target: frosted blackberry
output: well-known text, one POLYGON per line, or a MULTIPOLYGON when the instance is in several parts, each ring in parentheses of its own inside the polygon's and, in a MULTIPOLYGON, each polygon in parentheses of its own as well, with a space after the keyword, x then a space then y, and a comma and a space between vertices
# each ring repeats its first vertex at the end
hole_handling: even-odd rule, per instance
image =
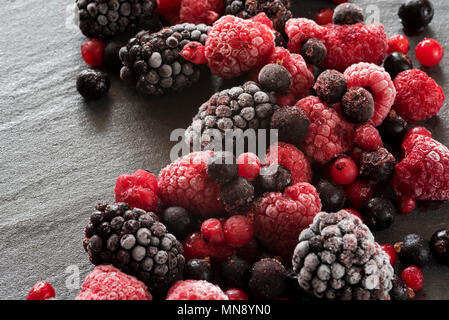
POLYGON ((322 212, 316 215, 312 224, 300 234, 298 244, 294 252, 292 263, 300 287, 318 297, 324 297, 328 299, 347 300, 379 300, 390 299, 389 292, 391 290, 394 271, 390 264, 388 256, 375 241, 374 237, 367 226, 356 216, 343 210, 336 213, 328 213, 322 212))
POLYGON ((138 91, 148 95, 161 95, 170 91, 178 91, 191 85, 199 80, 202 67, 193 64, 187 61, 179 54, 185 45, 191 41, 195 41, 205 44, 209 27, 203 24, 199 25, 187 24, 182 24, 165 28, 156 33, 151 33, 147 31, 142 31, 137 34, 135 38, 130 39, 126 46, 122 47, 119 53, 120 58, 124 66, 121 70, 120 77, 124 80, 131 80, 136 81, 138 91))
POLYGON ((126 30, 138 27, 145 29, 157 28, 160 23, 158 18, 154 13, 156 6, 156 0, 76 0, 76 4, 78 9, 79 21, 80 30, 88 37, 104 39, 123 32, 126 30))
POLYGON ((90 260, 94 265, 111 264, 128 274, 135 276, 142 281, 152 290, 164 289, 173 282, 184 267, 185 262, 182 245, 173 234, 167 232, 165 225, 158 221, 158 217, 153 213, 144 211, 140 209, 131 209, 126 203, 117 203, 112 205, 98 204, 92 213, 88 224, 85 229, 85 237, 83 245, 88 254, 90 260))
POLYGON ((243 132, 248 129, 270 129, 271 118, 275 110, 279 108, 275 103, 276 99, 273 94, 265 92, 254 82, 247 82, 243 86, 235 87, 215 93, 209 100, 200 107, 198 113, 193 119, 192 123, 187 129, 185 134, 187 142, 194 146, 199 146, 203 149, 215 148, 217 150, 224 145, 225 138, 230 134, 232 139, 236 141, 243 137, 243 132))

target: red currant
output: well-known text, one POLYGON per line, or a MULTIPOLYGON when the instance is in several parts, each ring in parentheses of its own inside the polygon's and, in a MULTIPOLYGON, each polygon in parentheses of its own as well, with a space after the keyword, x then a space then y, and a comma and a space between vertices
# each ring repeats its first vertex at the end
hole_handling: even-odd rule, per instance
POLYGON ((339 158, 331 165, 330 172, 331 177, 334 182, 341 185, 346 185, 350 184, 355 181, 358 175, 358 170, 357 166, 353 160, 348 157, 344 156, 339 158))
POLYGON ((360 213, 360 212, 352 208, 345 208, 344 210, 356 216, 363 222, 364 220, 363 221, 363 217, 360 213))
POLYGON ((420 290, 422 288, 423 284, 424 277, 422 272, 421 269, 415 266, 410 266, 406 268, 405 268, 401 274, 401 277, 407 285, 409 287, 414 291, 416 292, 420 290))
POLYGON ((223 229, 221 222, 217 219, 211 218, 212 219, 208 219, 203 222, 201 228, 201 232, 204 238, 212 243, 222 243, 225 241, 223 229))
POLYGON ((261 164, 259 159, 256 154, 250 153, 242 153, 237 159, 237 163, 239 167, 239 176, 243 177, 251 181, 255 179, 259 174, 261 168, 261 164))
POLYGON ((405 54, 409 51, 409 42, 406 36, 405 36, 401 34, 398 34, 393 36, 388 39, 388 53, 399 52, 405 54))
POLYGON ((358 179, 354 182, 344 187, 345 193, 351 204, 353 208, 360 209, 366 201, 372 197, 374 192, 374 185, 371 184, 363 180, 358 179))
POLYGON ((233 247, 242 247, 249 243, 253 237, 254 233, 254 229, 252 221, 248 217, 240 215, 229 217, 224 224, 224 233, 225 239, 227 244, 233 247))
POLYGON ((413 212, 415 210, 416 206, 416 201, 414 198, 407 196, 400 196, 396 198, 396 202, 399 210, 401 214, 409 214, 413 212))
POLYGON ((423 127, 414 127, 410 129, 409 129, 404 136, 404 141, 408 139, 411 135, 416 134, 425 136, 430 137, 432 137, 432 133, 427 129, 423 127))
POLYGON ((55 291, 51 284, 47 282, 41 281, 42 282, 37 282, 31 289, 28 294, 26 298, 26 300, 45 300, 56 297, 55 296, 55 291))
POLYGON ((440 63, 444 55, 444 49, 441 44, 437 40, 426 38, 418 44, 415 49, 415 54, 417 59, 423 66, 430 67, 434 66, 440 63))
POLYGON ((393 267, 395 265, 397 258, 397 254, 395 249, 393 245, 387 244, 385 244, 380 247, 388 254, 388 255, 390 259, 390 263, 393 267))
POLYGON ((231 288, 224 292, 228 296, 229 300, 249 300, 248 296, 243 290, 235 288, 231 288))
POLYGON ((183 243, 184 252, 183 254, 186 260, 187 261, 193 259, 203 259, 210 256, 210 248, 209 243, 207 243, 199 232, 195 232, 186 237, 183 243))
POLYGON ((321 9, 315 16, 315 22, 320 25, 324 25, 329 24, 333 22, 333 15, 334 11, 333 10, 329 8, 324 8, 326 9, 321 9))
POLYGON ((103 62, 103 53, 105 45, 102 40, 94 39, 88 39, 82 44, 81 49, 81 53, 84 60, 88 65, 96 67, 101 66, 103 62))

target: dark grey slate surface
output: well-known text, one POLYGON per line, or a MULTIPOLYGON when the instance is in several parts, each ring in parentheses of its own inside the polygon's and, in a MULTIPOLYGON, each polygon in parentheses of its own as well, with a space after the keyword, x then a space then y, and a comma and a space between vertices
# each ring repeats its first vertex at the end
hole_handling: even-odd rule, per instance
MULTIPOLYGON (((197 107, 212 94, 221 83, 207 76, 192 89, 180 94, 155 99, 138 96, 133 88, 125 86, 114 76, 108 98, 98 102, 86 103, 76 91, 74 83, 77 73, 85 67, 80 55, 79 47, 85 38, 72 25, 69 13, 74 0, 3 0, 0 9, 0 129, 0 283, 0 299, 23 299, 31 286, 37 281, 46 280, 54 284, 59 299, 73 299, 79 290, 66 288, 66 280, 71 283, 65 268, 76 266, 80 271, 80 284, 91 267, 81 245, 82 233, 92 206, 99 201, 113 201, 113 190, 115 179, 119 174, 143 168, 157 172, 169 162, 169 151, 173 143, 169 142, 169 135, 172 129, 187 127, 197 107)), ((422 211, 398 218, 391 228, 376 235, 379 242, 394 242, 409 232, 417 232, 429 237, 436 229, 449 225, 448 204, 435 211, 422 211)), ((437 299, 449 299, 449 271, 447 267, 433 264, 425 269, 425 285, 418 298, 437 299)), ((426 31, 418 36, 410 38, 412 47, 424 36, 436 37, 448 49, 449 34, 447 26, 449 5, 445 0, 434 0, 436 11, 435 19, 426 31)), ((374 4, 380 9, 380 18, 390 36, 402 31, 396 15, 401 0, 354 1, 364 7, 374 4)), ((445 143, 449 142, 448 111, 446 105, 438 116, 426 122, 436 137, 445 143)), ((308 1, 292 0, 295 16, 312 16, 320 7, 329 6, 331 1, 308 1)), ((446 58, 439 67, 426 70, 449 92, 448 78, 449 64, 446 58)))

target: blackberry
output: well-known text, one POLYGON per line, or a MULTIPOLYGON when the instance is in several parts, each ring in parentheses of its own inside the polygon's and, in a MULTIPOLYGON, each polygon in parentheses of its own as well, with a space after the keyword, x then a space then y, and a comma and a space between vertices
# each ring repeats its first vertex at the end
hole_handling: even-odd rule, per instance
POLYGON ((380 230, 388 228, 393 223, 395 216, 397 212, 394 206, 391 201, 376 197, 365 202, 363 206, 361 212, 365 222, 371 229, 376 230, 380 230))
POLYGON ((322 206, 323 211, 331 212, 335 212, 340 210, 344 207, 345 201, 345 193, 343 187, 334 183, 333 181, 321 179, 315 186, 319 194, 322 206))
POLYGON ((278 297, 286 290, 287 272, 285 268, 278 260, 270 258, 265 258, 253 264, 250 273, 249 287, 252 293, 256 298, 270 300, 278 297))
POLYGON ((213 148, 215 150, 219 150, 225 146, 224 140, 229 138, 228 133, 235 143, 244 137, 244 131, 248 129, 270 129, 271 117, 274 111, 278 109, 275 96, 262 90, 255 82, 247 82, 242 86, 236 87, 216 93, 205 103, 200 107, 198 113, 193 119, 192 123, 187 129, 185 134, 187 142, 194 146, 199 146, 203 149, 213 148))
POLYGON ((178 91, 191 85, 199 80, 202 67, 193 64, 185 60, 180 53, 184 46, 191 41, 196 41, 205 44, 209 27, 203 24, 199 25, 195 25, 187 23, 165 28, 156 33, 151 33, 147 31, 141 31, 124 46, 120 51, 119 55, 124 66, 121 70, 120 75, 123 80, 133 80, 137 82, 137 90, 148 95, 161 95, 171 90, 178 91))
POLYGON ((231 181, 238 176, 239 168, 237 164, 234 156, 231 152, 227 152, 217 151, 212 154, 209 158, 207 164, 207 170, 208 176, 218 184, 224 184, 231 181))
POLYGON ((375 109, 374 106, 374 100, 372 94, 367 90, 361 87, 353 87, 348 90, 342 98, 341 103, 341 110, 344 117, 350 122, 358 124, 365 123, 373 117, 375 109))
POLYGON ((102 39, 111 37, 130 29, 138 27, 146 29, 154 25, 160 24, 157 17, 154 13, 156 6, 156 0, 76 0, 76 4, 78 8, 79 22, 79 26, 82 33, 88 37, 102 39))
POLYGON ((88 69, 83 71, 77 76, 76 85, 78 91, 84 98, 92 100, 98 99, 106 95, 109 90, 110 86, 110 80, 107 74, 98 70, 88 69))
POLYGON ((375 151, 369 152, 362 152, 360 159, 360 176, 364 179, 374 184, 383 183, 389 182, 393 175, 396 162, 394 157, 386 148, 380 148, 375 151))
POLYGON ((301 108, 295 107, 284 107, 275 111, 272 116, 271 123, 271 129, 278 129, 278 136, 280 141, 285 142, 299 146, 300 143, 306 138, 308 131, 310 123, 309 119, 305 113, 301 108))
POLYGON ((322 41, 316 38, 310 38, 301 46, 301 50, 300 52, 306 62, 315 66, 317 66, 321 64, 324 60, 327 54, 327 49, 325 45, 324 45, 322 41))
POLYGON ((162 213, 160 217, 162 223, 164 223, 167 228, 169 232, 173 233, 178 239, 182 240, 186 238, 190 234, 196 230, 197 223, 189 211, 184 208, 175 206, 166 208, 162 213))
POLYGON ((274 91, 281 94, 284 94, 290 86, 292 79, 292 77, 290 73, 285 67, 281 65, 276 63, 277 64, 268 64, 261 69, 258 76, 258 80, 264 89, 268 91, 274 91))
POLYGON ((400 19, 403 25, 407 29, 411 29, 420 30, 429 24, 432 20, 434 16, 434 9, 431 1, 427 0, 406 0, 400 7, 398 13, 400 19))
POLYGON ((324 297, 328 299, 349 300, 389 299, 389 292, 392 287, 392 281, 394 273, 387 254, 381 248, 379 244, 375 242, 374 237, 367 226, 356 216, 343 210, 336 213, 328 213, 322 212, 316 215, 312 224, 300 234, 298 245, 295 249, 292 261, 293 269, 297 276, 299 286, 317 297, 324 297))
POLYGON ((136 277, 143 282, 152 290, 163 290, 172 283, 184 268, 183 246, 174 235, 167 232, 165 225, 158 221, 158 217, 153 213, 144 211, 136 208, 132 210, 126 203, 117 203, 110 205, 98 204, 91 215, 90 221, 85 230, 84 248, 87 252, 90 260, 94 265, 107 264, 112 264, 124 272, 136 277))
POLYGON ((249 272, 251 264, 244 259, 234 256, 224 261, 220 266, 221 278, 224 282, 227 287, 232 288, 237 288, 244 289, 247 287, 248 283, 249 272))
POLYGON ((333 24, 344 25, 350 25, 365 21, 364 20, 364 13, 362 8, 355 4, 351 3, 343 3, 339 5, 334 9, 333 20, 333 24))
POLYGON ((398 52, 394 52, 389 55, 386 58, 384 62, 384 67, 386 71, 390 74, 392 80, 393 79, 397 76, 397 75, 403 71, 413 69, 413 63, 411 59, 406 55, 402 53, 398 52))
POLYGON ((259 176, 256 178, 255 183, 257 190, 257 194, 262 194, 266 192, 281 192, 292 183, 292 178, 291 173, 289 169, 282 165, 275 165, 277 166, 274 171, 270 171, 274 168, 266 167, 262 167, 260 171, 259 176))
POLYGON ((429 262, 430 258, 430 250, 428 244, 422 237, 417 234, 407 234, 401 242, 395 244, 395 249, 402 264, 407 265, 405 266, 413 265, 421 267, 425 265, 429 262))
POLYGON ((226 211, 230 213, 245 209, 251 204, 254 199, 255 194, 253 185, 246 179, 242 177, 237 177, 237 178, 226 184, 221 187, 220 194, 220 198, 226 211))
POLYGON ((347 90, 347 84, 344 75, 339 72, 335 70, 326 70, 319 75, 315 84, 313 88, 316 92, 317 96, 323 101, 327 103, 332 104, 336 103, 340 101, 347 90))
POLYGON ((210 262, 206 259, 192 259, 188 261, 187 260, 184 270, 184 278, 187 280, 191 279, 194 280, 203 280, 211 282, 212 278, 211 266, 210 262))

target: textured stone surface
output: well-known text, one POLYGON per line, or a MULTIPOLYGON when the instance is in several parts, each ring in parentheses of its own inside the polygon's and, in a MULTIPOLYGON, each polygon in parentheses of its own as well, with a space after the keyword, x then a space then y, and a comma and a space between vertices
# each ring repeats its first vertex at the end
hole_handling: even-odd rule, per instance
MULTIPOLYGON (((2 208, 0 212, 0 299, 24 299, 31 286, 39 280, 47 280, 53 284, 59 299, 73 299, 79 290, 66 289, 67 267, 77 265, 80 271, 80 283, 92 268, 82 247, 83 229, 88 220, 91 209, 99 201, 113 201, 114 180, 122 173, 144 168, 156 173, 169 162, 169 151, 174 142, 169 141, 171 130, 188 126, 199 105, 218 89, 226 88, 220 80, 206 75, 199 84, 185 92, 162 98, 149 98, 138 95, 134 89, 121 83, 116 75, 112 77, 112 87, 107 99, 87 104, 75 90, 75 79, 78 72, 85 68, 79 49, 85 37, 67 21, 66 9, 74 4, 75 0, 27 0, 4 0, 0 8, 0 86, 0 197, 2 208)), ((437 229, 446 226, 449 218, 449 204, 432 211, 422 210, 411 215, 398 217, 392 227, 375 235, 380 243, 392 243, 408 233, 417 232, 428 238, 437 229)), ((447 267, 434 264, 424 270, 425 284, 418 298, 449 299, 447 267)), ((424 33, 410 39, 412 49, 423 36, 435 37, 448 49, 449 32, 445 31, 449 3, 444 0, 432 0, 436 8, 434 21, 424 33)), ((401 0, 388 0, 374 1, 353 1, 365 7, 375 2, 381 11, 380 17, 389 36, 402 31, 396 13, 401 0)), ((436 138, 449 145, 449 113, 445 105, 438 116, 426 122, 436 138)), ((294 16, 312 16, 319 8, 328 6, 332 3, 326 0, 302 1, 293 0, 294 16)), ((449 63, 446 58, 440 66, 427 70, 448 93, 449 63)))

